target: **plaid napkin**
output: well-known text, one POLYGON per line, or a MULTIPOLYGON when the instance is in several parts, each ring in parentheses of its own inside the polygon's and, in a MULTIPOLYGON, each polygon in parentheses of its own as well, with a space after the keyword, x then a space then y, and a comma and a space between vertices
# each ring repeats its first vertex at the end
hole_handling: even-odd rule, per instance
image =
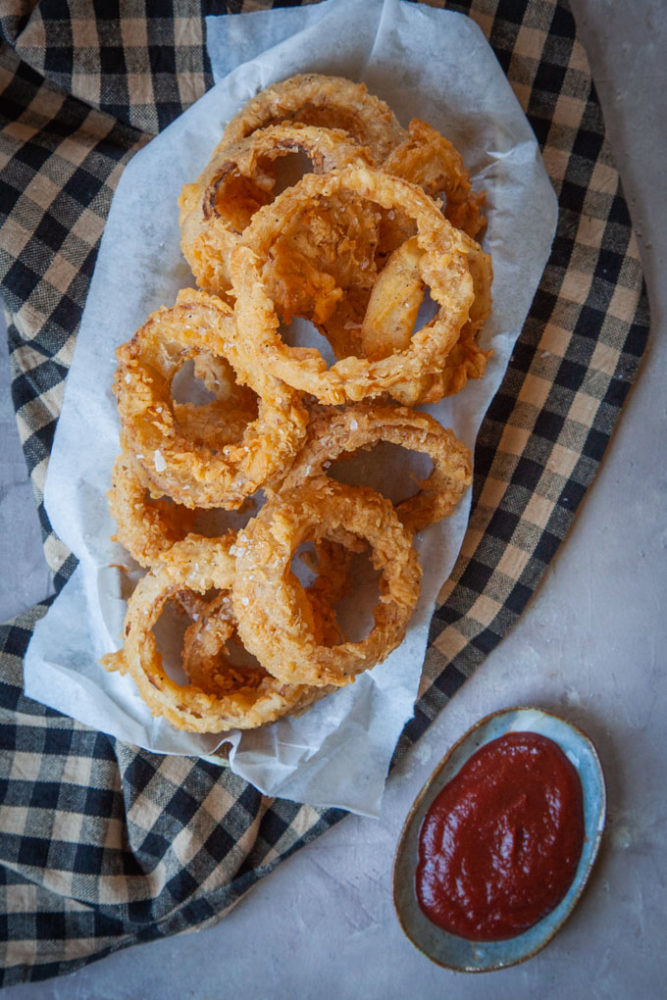
MULTIPOLYGON (((648 315, 637 248, 588 67, 567 3, 562 0, 473 0, 438 4, 473 16, 488 38, 538 138, 560 205, 559 226, 549 262, 502 385, 481 428, 476 451, 473 511, 462 551, 433 618, 418 704, 395 752, 401 755, 417 740, 442 707, 515 623, 563 539, 592 480, 639 365, 648 335, 648 315)), ((23 697, 21 664, 34 624, 46 611, 46 602, 15 619, 0 631, 0 983, 5 985, 63 974, 121 948, 215 921, 264 874, 341 819, 344 813, 263 796, 229 770, 195 758, 157 756, 100 734, 23 697)), ((124 166, 139 148, 207 90, 212 82, 205 46, 204 15, 270 7, 270 0, 219 0, 205 9, 193 0, 145 4, 127 0, 121 21, 82 0, 4 3, 0 26, 0 280, 6 309, 17 421, 41 516, 45 553, 58 590, 73 571, 74 559, 52 532, 42 502, 46 469, 77 330, 111 198, 124 166)))

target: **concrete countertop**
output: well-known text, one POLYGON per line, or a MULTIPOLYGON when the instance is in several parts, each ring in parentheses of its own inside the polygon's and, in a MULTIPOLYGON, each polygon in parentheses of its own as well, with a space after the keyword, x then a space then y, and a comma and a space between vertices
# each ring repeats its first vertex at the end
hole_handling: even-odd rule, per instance
MULTIPOLYGON (((664 899, 667 814, 665 790, 667 690, 664 667, 667 647, 667 475, 665 471, 667 348, 667 144, 662 97, 667 83, 667 6, 664 1, 572 0, 582 40, 586 45, 640 245, 652 312, 652 336, 643 367, 601 469, 570 534, 517 627, 455 697, 415 749, 390 777, 380 820, 351 817, 279 867, 214 928, 127 950, 64 978, 5 990, 8 1000, 80 998, 213 1000, 225 996, 253 998, 439 998, 486 1000, 560 997, 617 1000, 636 995, 651 1000, 665 997, 664 899), (390 884, 393 855, 403 821, 417 792, 453 741, 484 714, 514 704, 535 704, 567 716, 594 738, 606 773, 609 803, 607 832, 589 888, 561 932, 544 951, 519 967, 481 976, 450 973, 430 963, 403 936, 393 910, 390 884)), ((39 531, 9 401, 6 351, 3 343, 0 425, 0 532, 3 556, 0 620, 45 596, 49 583, 41 555, 39 531)))

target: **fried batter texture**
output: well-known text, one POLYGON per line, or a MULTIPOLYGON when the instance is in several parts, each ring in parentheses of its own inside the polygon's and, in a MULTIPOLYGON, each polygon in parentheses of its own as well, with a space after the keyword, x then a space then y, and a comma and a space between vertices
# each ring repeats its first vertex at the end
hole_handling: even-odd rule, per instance
POLYGON ((447 138, 417 118, 404 130, 389 107, 357 82, 305 73, 271 86, 254 97, 227 126, 207 166, 179 197, 182 248, 199 288, 182 290, 172 306, 158 309, 119 350, 114 386, 121 426, 120 451, 113 470, 108 506, 117 524, 116 538, 146 571, 128 601, 122 648, 103 659, 106 668, 129 674, 151 711, 179 729, 202 733, 255 728, 304 710, 386 659, 405 637, 420 592, 421 570, 414 542, 418 532, 453 513, 472 482, 471 454, 449 429, 414 406, 461 392, 470 378, 482 378, 491 352, 478 342, 491 308, 492 261, 476 241, 485 229, 484 193, 474 191, 461 156, 447 138), (329 466, 381 441, 428 456, 433 468, 397 506, 368 486, 345 486, 328 475, 329 466), (366 554, 379 581, 372 623, 361 638, 340 609, 346 604, 356 611, 358 559, 366 554), (162 649, 154 631, 168 606, 187 616, 179 648, 162 649), (197 512, 220 508, 244 527, 204 538, 197 512), (323 350, 291 343, 294 319, 313 325, 323 350))
MULTIPOLYGON (((403 180, 369 168, 352 168, 320 176, 307 175, 295 186, 283 192, 267 210, 260 208, 247 228, 241 246, 232 254, 231 269, 238 325, 247 333, 239 347, 242 365, 246 371, 272 371, 284 382, 326 404, 333 405, 389 393, 402 383, 439 373, 460 335, 474 301, 474 288, 468 257, 476 245, 444 219, 435 203, 420 189, 403 180), (280 337, 281 310, 280 303, 281 287, 316 268, 316 246, 304 261, 302 245, 291 239, 295 215, 301 233, 304 204, 320 204, 344 192, 390 211, 400 208, 413 219, 417 229, 418 271, 438 307, 437 315, 411 336, 406 346, 377 359, 349 356, 329 367, 317 349, 289 347, 280 337), (293 262, 289 274, 275 264, 286 259, 293 262)), ((316 323, 327 313, 318 301, 318 293, 329 274, 317 271, 322 280, 312 283, 313 300, 320 308, 307 317, 316 323)), ((335 283, 327 292, 333 307, 346 291, 335 283)))
POLYGON ((237 570, 231 596, 243 644, 277 677, 288 683, 342 686, 351 682, 357 674, 384 660, 402 641, 419 595, 421 571, 411 536, 402 526, 390 502, 370 489, 348 487, 326 478, 313 479, 267 503, 240 534, 236 542, 237 570), (303 607, 309 603, 298 580, 291 571, 291 561, 300 543, 331 538, 339 540, 341 531, 365 540, 371 547, 374 567, 380 570, 380 599, 374 611, 375 623, 367 637, 358 642, 344 642, 332 647, 319 644, 303 607))
POLYGON ((130 598, 125 624, 125 638, 123 651, 104 657, 105 668, 130 674, 151 711, 167 719, 175 728, 204 733, 234 728, 253 728, 273 721, 286 713, 302 710, 326 693, 300 684, 290 685, 278 680, 260 667, 234 667, 225 662, 225 646, 237 630, 231 604, 226 598, 230 592, 234 577, 235 563, 230 553, 235 537, 232 533, 220 540, 193 535, 173 546, 165 557, 140 581, 130 598), (193 672, 198 663, 198 674, 186 684, 178 684, 167 673, 152 630, 168 602, 177 599, 186 591, 202 595, 212 589, 220 591, 211 612, 193 622, 185 639, 185 662, 193 672))
MULTIPOLYGON (((188 433, 188 427, 181 424, 171 396, 171 382, 183 363, 211 351, 233 365, 237 352, 235 319, 227 304, 202 292, 180 292, 175 307, 157 310, 131 340, 119 348, 114 388, 127 447, 141 466, 155 494, 169 497, 187 507, 210 507, 237 508, 294 454, 305 433, 307 416, 295 393, 268 373, 252 387, 257 391, 257 415, 227 409, 227 399, 209 404, 211 433, 188 433)), ((186 411, 191 419, 196 416, 195 408, 186 411)))
POLYGON ((426 480, 420 483, 418 493, 397 505, 396 513, 407 530, 413 534, 451 514, 472 481, 472 469, 469 451, 453 434, 430 415, 402 406, 363 402, 340 408, 323 408, 311 419, 305 444, 279 484, 277 492, 287 492, 314 478, 323 476, 327 468, 338 458, 383 441, 429 455, 433 462, 433 470, 426 480))
POLYGON ((393 148, 403 141, 406 135, 388 104, 368 93, 366 86, 341 77, 332 77, 314 73, 297 75, 267 88, 246 104, 239 114, 230 121, 214 154, 251 134, 256 130, 272 124, 300 122, 309 125, 345 131, 360 145, 368 148, 377 164, 381 164, 393 148))
POLYGON ((126 450, 122 450, 115 461, 112 473, 112 486, 108 495, 109 509, 118 526, 115 537, 141 566, 148 567, 158 560, 161 554, 188 534, 194 523, 195 511, 163 499, 152 499, 140 465, 126 450))
POLYGON ((297 124, 291 125, 279 124, 254 131, 233 146, 225 146, 215 155, 196 183, 184 186, 179 201, 183 252, 200 287, 224 296, 230 290, 229 259, 255 212, 273 201, 278 186, 280 162, 290 154, 300 154, 315 173, 320 174, 354 164, 371 164, 370 152, 355 143, 346 131, 297 124))

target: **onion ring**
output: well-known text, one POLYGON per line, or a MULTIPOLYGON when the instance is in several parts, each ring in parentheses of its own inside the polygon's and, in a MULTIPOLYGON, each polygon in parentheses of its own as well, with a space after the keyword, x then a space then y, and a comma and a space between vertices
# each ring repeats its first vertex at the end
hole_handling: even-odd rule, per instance
POLYGON ((484 230, 486 221, 482 213, 485 197, 484 192, 476 193, 472 189, 468 172, 459 153, 454 146, 431 125, 418 119, 413 119, 408 125, 408 136, 390 152, 382 165, 382 169, 422 187, 429 196, 436 197, 441 193, 446 194, 445 217, 456 227, 476 239, 484 230))
POLYGON ((433 471, 420 485, 420 492, 396 505, 396 513, 406 529, 414 534, 430 524, 452 514, 472 480, 472 468, 470 452, 453 433, 428 414, 400 406, 362 402, 344 407, 340 410, 322 410, 312 419, 304 445, 279 485, 279 492, 291 491, 308 480, 324 475, 327 467, 342 455, 373 446, 380 441, 396 444, 409 450, 427 454, 433 459, 433 471))
POLYGON ((402 527, 390 503, 372 490, 348 487, 321 477, 269 501, 236 538, 237 570, 232 596, 239 634, 245 646, 272 673, 287 683, 303 683, 316 686, 349 684, 359 673, 384 660, 402 641, 419 594, 421 570, 410 536, 402 527), (371 544, 373 565, 381 571, 379 602, 374 611, 375 625, 361 642, 345 642, 332 647, 319 644, 302 612, 308 598, 290 569, 292 557, 302 542, 337 537, 340 531, 351 533, 371 544))
MULTIPOLYGON (((117 350, 119 364, 113 384, 127 445, 142 466, 155 494, 166 495, 188 507, 210 507, 237 508, 294 454, 304 436, 307 416, 295 393, 268 374, 255 383, 259 396, 257 417, 245 427, 242 438, 230 443, 222 422, 214 446, 210 439, 203 441, 201 433, 189 438, 181 426, 171 398, 171 381, 182 364, 203 352, 219 353, 235 366, 237 333, 232 312, 219 298, 187 289, 179 293, 175 307, 156 311, 132 339, 117 350)), ((219 400, 209 406, 220 407, 219 400)))
POLYGON ((122 544, 136 562, 145 567, 150 566, 172 545, 186 536, 193 526, 195 511, 162 499, 151 499, 140 465, 123 449, 116 459, 112 473, 112 487, 107 495, 111 516, 117 521, 117 530, 112 539, 122 544))
MULTIPOLYGON (((420 272, 421 250, 416 237, 411 237, 395 250, 380 273, 373 288, 360 332, 361 351, 372 360, 386 357, 409 346, 424 291, 424 283, 420 272)), ((393 397, 408 406, 418 402, 437 402, 444 396, 459 392, 470 378, 480 378, 492 353, 479 347, 477 339, 491 311, 492 261, 471 238, 464 236, 469 245, 468 260, 475 296, 467 322, 463 325, 457 342, 448 354, 440 371, 393 386, 393 397)))
POLYGON ((244 234, 242 245, 233 253, 231 266, 238 323, 246 335, 238 350, 245 373, 268 370, 291 386, 309 393, 323 403, 336 404, 392 391, 392 386, 430 374, 437 374, 459 336, 473 302, 474 290, 467 258, 471 250, 470 241, 443 218, 435 203, 418 188, 402 180, 368 168, 354 168, 324 175, 307 175, 295 186, 283 192, 268 209, 259 209, 244 234), (279 338, 279 316, 267 286, 270 282, 270 256, 286 222, 308 204, 315 204, 346 191, 390 211, 395 205, 410 213, 417 226, 417 241, 424 252, 419 262, 422 276, 439 308, 438 315, 413 335, 408 348, 376 361, 354 356, 343 358, 328 369, 324 357, 315 349, 291 348, 279 338))
POLYGON ((254 131, 236 144, 218 150, 196 183, 183 186, 179 202, 183 252, 200 287, 222 296, 230 289, 229 256, 238 243, 241 234, 258 208, 271 203, 276 185, 275 162, 291 153, 303 153, 311 163, 313 171, 319 174, 353 164, 372 163, 370 153, 358 145, 343 131, 296 124, 289 125, 281 124, 254 131))
POLYGON ((312 613, 313 620, 312 624, 313 634, 316 644, 324 646, 334 646, 344 641, 345 637, 336 617, 335 606, 348 592, 352 587, 351 567, 353 554, 363 548, 363 543, 345 531, 343 542, 326 538, 317 542, 314 548, 314 558, 308 559, 309 553, 305 553, 302 558, 317 574, 315 580, 305 591, 312 613))
POLYGON ((405 139, 405 133, 389 106, 379 98, 370 94, 363 83, 355 83, 345 78, 311 73, 297 75, 268 87, 252 98, 228 124, 215 152, 234 144, 260 128, 282 122, 299 122, 313 126, 342 129, 348 133, 361 145, 370 150, 377 164, 381 163, 395 146, 405 139))
POLYGON ((123 649, 102 659, 103 665, 108 669, 130 674, 153 714, 162 716, 176 728, 201 733, 253 728, 273 721, 288 712, 299 711, 328 692, 303 685, 285 684, 264 671, 237 668, 229 675, 219 655, 219 650, 231 633, 234 623, 228 616, 231 606, 221 601, 216 608, 217 618, 211 640, 204 641, 204 632, 201 626, 189 638, 189 657, 207 655, 216 657, 218 677, 209 691, 196 684, 179 685, 167 675, 152 630, 169 600, 179 600, 183 608, 188 604, 179 597, 184 592, 192 591, 201 595, 214 588, 225 594, 229 593, 235 574, 235 561, 231 552, 235 536, 231 533, 221 539, 209 539, 193 534, 172 547, 165 556, 138 584, 129 600, 125 623, 125 639, 123 649))

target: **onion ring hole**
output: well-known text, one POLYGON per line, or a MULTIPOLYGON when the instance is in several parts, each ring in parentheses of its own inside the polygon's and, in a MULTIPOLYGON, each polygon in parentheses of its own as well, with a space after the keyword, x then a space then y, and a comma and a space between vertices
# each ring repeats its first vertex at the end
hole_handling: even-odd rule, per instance
POLYGON ((211 693, 230 694, 243 688, 257 688, 266 674, 256 658, 238 640, 234 626, 230 625, 223 638, 215 638, 204 647, 196 642, 190 648, 190 662, 187 662, 187 635, 194 629, 200 629, 200 637, 205 633, 208 625, 207 614, 215 615, 215 602, 221 593, 213 589, 202 595, 183 593, 168 601, 152 630, 165 672, 172 681, 182 687, 193 685, 211 693))
POLYGON ((360 642, 366 638, 374 626, 374 610, 380 599, 379 583, 382 573, 373 566, 369 547, 365 545, 364 552, 353 553, 349 570, 352 582, 350 589, 334 606, 335 619, 347 641, 360 642))
POLYGON ((391 501, 395 506, 414 496, 420 491, 421 485, 433 472, 433 462, 428 454, 411 450, 390 442, 381 441, 367 449, 360 449, 353 453, 344 453, 337 457, 326 470, 327 475, 341 483, 353 486, 365 485, 370 487, 391 501))
POLYGON ((187 360, 176 373, 171 383, 171 394, 173 402, 181 404, 191 403, 198 406, 204 405, 214 401, 217 397, 206 385, 204 381, 196 377, 194 370, 194 360, 187 360))
POLYGON ((237 170, 230 172, 213 184, 215 194, 212 200, 215 214, 237 233, 242 233, 257 210, 270 203, 279 193, 298 182, 305 174, 313 171, 312 160, 305 151, 295 151, 287 150, 271 157, 267 156, 258 158, 255 174, 263 180, 263 185, 237 170))
MULTIPOLYGON (((165 672, 173 682, 183 687, 188 684, 188 679, 182 665, 182 654, 185 632, 192 620, 176 597, 167 602, 152 629, 165 672)), ((212 593, 206 597, 213 597, 212 593)))
MULTIPOLYGON (((310 604, 317 628, 322 630, 318 636, 321 645, 331 647, 344 642, 362 642, 374 626, 374 610, 380 598, 379 584, 381 572, 372 565, 370 546, 363 541, 363 551, 345 553, 341 545, 332 544, 329 550, 329 558, 342 559, 335 583, 329 588, 325 579, 323 589, 318 589, 320 568, 316 548, 312 542, 304 541, 297 549, 292 558, 290 571, 302 587, 310 604)), ((331 572, 330 565, 324 571, 331 572)))
POLYGON ((283 342, 290 347, 317 348, 329 369, 338 360, 329 341, 310 320, 302 317, 295 317, 289 322, 280 324, 280 336, 283 342))

